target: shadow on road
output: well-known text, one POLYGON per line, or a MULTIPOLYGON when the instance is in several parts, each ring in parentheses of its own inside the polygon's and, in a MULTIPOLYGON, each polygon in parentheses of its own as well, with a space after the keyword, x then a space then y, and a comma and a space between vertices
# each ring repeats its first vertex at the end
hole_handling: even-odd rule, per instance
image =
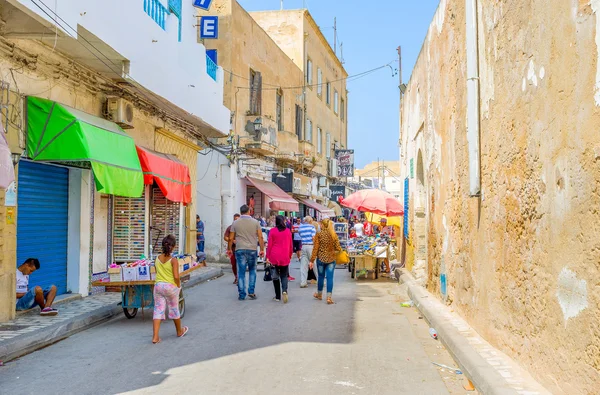
MULTIPOLYGON (((323 349, 323 357, 327 357, 328 344, 349 344, 353 342, 356 305, 366 299, 381 297, 382 293, 361 280, 359 287, 346 270, 338 269, 335 273, 334 306, 316 300, 311 296, 316 290, 315 284, 300 290, 298 281, 290 283, 290 302, 286 305, 274 302, 272 282, 262 282, 262 273, 257 277, 258 300, 237 301, 237 287, 232 284, 232 274, 186 291, 186 315, 182 321, 191 328, 188 335, 180 339, 175 337, 175 329, 170 321, 164 322, 161 329, 162 343, 151 345, 152 324, 152 310, 147 310, 132 320, 123 318, 76 335, 60 343, 22 358, 4 367, 0 374, 0 384, 12 394, 36 392, 43 388, 45 393, 120 393, 144 389, 150 390, 170 378, 173 371, 213 360, 210 372, 228 378, 230 366, 239 356, 288 343, 305 343, 296 352, 301 353, 310 346, 313 351, 315 342, 323 349), (17 377, 32 369, 42 373, 36 377, 17 377), (58 366, 58 369, 43 370, 48 366, 58 366)), ((256 353, 257 357, 266 355, 263 360, 254 360, 255 366, 278 365, 277 352, 283 352, 277 349, 256 353)), ((292 275, 300 279, 297 261, 293 266, 292 275)), ((308 358, 320 358, 314 352, 308 358)), ((202 381, 202 377, 196 377, 197 383, 202 381)))

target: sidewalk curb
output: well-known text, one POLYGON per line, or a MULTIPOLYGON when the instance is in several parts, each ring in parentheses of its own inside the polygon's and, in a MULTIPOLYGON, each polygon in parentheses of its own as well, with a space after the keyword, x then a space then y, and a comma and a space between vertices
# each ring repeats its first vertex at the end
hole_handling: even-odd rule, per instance
POLYGON ((47 327, 44 331, 35 331, 29 334, 18 336, 13 339, 4 341, 0 343, 0 358, 4 363, 35 351, 62 340, 79 332, 104 322, 117 315, 122 313, 122 308, 117 305, 112 306, 105 306, 68 321, 62 322, 56 325, 47 327))
MULTIPOLYGON (((105 322, 116 316, 122 314, 123 310, 121 306, 116 304, 109 306, 105 306, 63 322, 48 327, 43 331, 37 331, 0 342, 0 361, 7 362, 25 355, 60 341, 75 334, 105 322)), ((183 288, 187 289, 212 279, 220 277, 224 274, 221 268, 210 267, 207 271, 195 276, 183 284, 183 288)))
POLYGON ((472 381, 478 391, 482 394, 505 395, 519 394, 499 372, 486 361, 452 325, 439 317, 435 312, 435 304, 441 304, 436 297, 417 284, 411 274, 404 269, 396 269, 395 273, 400 282, 407 285, 408 293, 411 299, 427 321, 437 331, 439 338, 456 361, 465 375, 472 381))

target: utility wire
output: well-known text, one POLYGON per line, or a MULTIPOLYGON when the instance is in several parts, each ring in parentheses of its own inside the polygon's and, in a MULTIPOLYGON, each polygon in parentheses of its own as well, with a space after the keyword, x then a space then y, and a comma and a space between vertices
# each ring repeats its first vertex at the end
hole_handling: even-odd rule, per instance
MULTIPOLYGON (((350 82, 354 80, 358 79, 373 73, 381 69, 386 68, 390 66, 392 62, 390 63, 347 77, 331 81, 328 83, 333 83, 342 81, 346 80, 350 82)), ((324 85, 324 83, 319 84, 319 83, 296 86, 282 87, 279 85, 268 84, 263 82, 263 85, 273 86, 276 88, 263 88, 262 90, 280 90, 302 89, 306 87, 317 87, 320 85, 324 85)), ((245 80, 251 80, 248 78, 242 77, 235 74, 229 71, 226 71, 229 73, 245 80)), ((253 89, 252 87, 246 86, 238 86, 235 88, 244 89, 253 89)))
MULTIPOLYGON (((74 32, 77 33, 77 31, 48 6, 42 0, 41 2, 55 17, 51 15, 43 8, 38 4, 36 0, 31 0, 34 5, 35 5, 45 14, 68 34, 73 38, 116 75, 120 78, 122 78, 122 74, 114 69, 89 48, 80 41, 61 24, 58 22, 57 18, 59 19, 74 32)), ((116 64, 82 35, 79 36, 91 47, 115 66, 120 66, 116 64)), ((151 103, 153 102, 143 91, 139 90, 139 93, 147 100, 151 103)), ((127 77, 136 84, 143 86, 128 74, 127 77)), ((150 94, 160 101, 162 99, 151 91, 149 91, 150 94)), ((118 85, 113 83, 112 85, 119 89, 123 89, 118 85)), ((213 144, 206 138, 206 141, 212 148, 213 144)), ((166 113, 166 111, 159 108, 162 111, 166 113)), ((190 123, 185 121, 183 122, 190 123)))

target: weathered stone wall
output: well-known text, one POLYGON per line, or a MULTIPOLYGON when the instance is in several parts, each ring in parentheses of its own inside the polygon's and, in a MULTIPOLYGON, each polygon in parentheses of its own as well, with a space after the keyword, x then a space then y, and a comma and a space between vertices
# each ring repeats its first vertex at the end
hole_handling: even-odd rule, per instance
POLYGON ((600 387, 600 224, 600 82, 599 52, 600 38, 600 1, 535 0, 527 2, 479 0, 478 12, 481 127, 481 198, 469 197, 468 146, 466 136, 466 73, 465 12, 463 0, 442 0, 424 43, 403 101, 401 134, 402 174, 410 179, 410 231, 415 253, 413 270, 427 287, 448 302, 493 344, 514 357, 553 393, 596 393, 600 387), (448 275, 448 292, 443 295, 440 289, 440 273, 448 275), (422 156, 422 176, 418 175, 422 156), (411 177, 411 159, 415 170, 411 177))

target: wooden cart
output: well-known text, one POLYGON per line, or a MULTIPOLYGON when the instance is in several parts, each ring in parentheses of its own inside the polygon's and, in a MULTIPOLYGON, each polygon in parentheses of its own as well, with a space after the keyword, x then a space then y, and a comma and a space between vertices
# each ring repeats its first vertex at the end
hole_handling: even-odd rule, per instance
POLYGON ((376 249, 375 255, 363 254, 350 254, 350 261, 349 270, 351 273, 351 278, 358 280, 357 273, 366 270, 365 277, 369 274, 373 274, 373 279, 378 279, 380 271, 381 262, 386 259, 389 253, 389 245, 382 250, 376 249))
MULTIPOLYGON (((138 309, 150 308, 154 308, 153 291, 155 280, 141 280, 139 281, 128 281, 110 282, 96 281, 92 283, 93 286, 114 287, 119 287, 121 291, 121 303, 124 314, 128 319, 132 319, 137 315, 138 309)), ((204 265, 199 265, 191 268, 180 273, 180 278, 182 283, 187 280, 192 272, 204 265)), ((183 288, 180 293, 179 306, 180 314, 183 319, 185 312, 185 302, 183 288)))

